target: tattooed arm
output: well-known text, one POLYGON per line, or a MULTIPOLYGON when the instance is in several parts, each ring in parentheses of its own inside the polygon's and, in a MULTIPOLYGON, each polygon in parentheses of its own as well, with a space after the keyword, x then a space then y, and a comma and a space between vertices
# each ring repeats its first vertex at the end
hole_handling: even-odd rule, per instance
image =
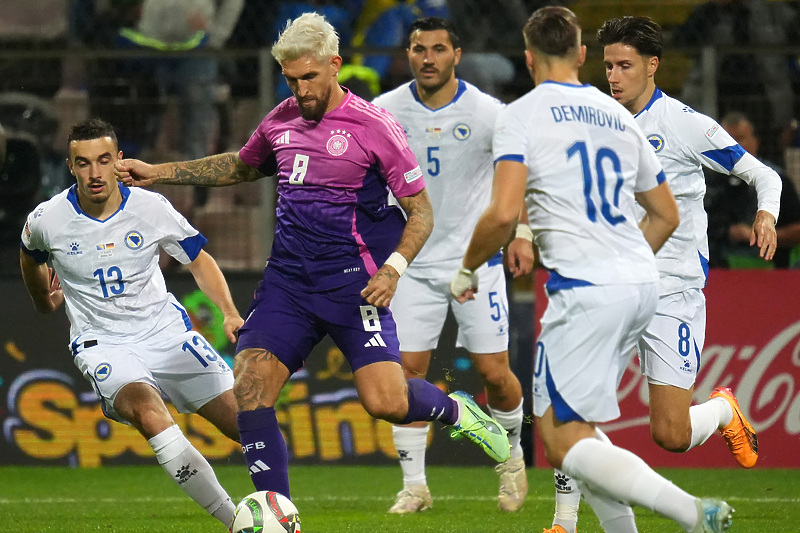
POLYGON ((210 187, 225 186, 243 182, 251 182, 264 177, 260 172, 242 161, 237 152, 230 152, 189 161, 166 163, 153 165, 134 159, 122 159, 115 164, 115 175, 117 180, 128 186, 135 186, 146 187, 156 183, 182 185, 193 185, 210 187))
MULTIPOLYGON (((411 263, 422 248, 432 231, 434 222, 432 206, 427 192, 424 188, 422 191, 410 196, 398 198, 398 202, 407 215, 407 222, 394 255, 399 254, 406 263, 411 263)), ((367 302, 380 307, 388 306, 395 292, 400 275, 396 267, 390 264, 391 258, 377 271, 361 294, 367 302)))
POLYGON ((408 219, 396 250, 405 258, 408 263, 412 262, 424 245, 431 233, 434 225, 433 209, 427 192, 425 188, 418 193, 398 199, 398 203, 405 212, 408 219))

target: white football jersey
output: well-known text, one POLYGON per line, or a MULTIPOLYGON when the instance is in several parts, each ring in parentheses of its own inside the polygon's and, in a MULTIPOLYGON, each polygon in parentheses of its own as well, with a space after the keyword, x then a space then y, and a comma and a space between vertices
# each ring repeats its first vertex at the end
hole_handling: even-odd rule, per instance
POLYGON ((49 259, 62 284, 67 314, 71 324, 71 339, 84 334, 123 337, 132 342, 150 336, 175 320, 183 320, 189 329, 191 324, 185 310, 167 290, 159 264, 159 246, 184 265, 193 261, 207 241, 161 194, 120 185, 123 201, 118 211, 103 222, 86 215, 79 206, 75 185, 39 205, 28 217, 22 233, 22 248, 41 264, 49 259))
POLYGON ((436 273, 450 274, 459 268, 477 220, 490 202, 493 176, 492 151, 492 136, 497 114, 504 106, 501 102, 460 79, 453 102, 439 109, 432 109, 420 102, 414 80, 376 98, 372 103, 389 111, 403 127, 409 144, 425 174, 426 188, 432 203, 435 222, 433 231, 426 243, 409 268, 418 275, 427 277, 436 273))
POLYGON ((494 157, 496 161, 509 160, 525 164, 528 169, 526 196, 529 218, 543 265, 556 273, 547 284, 552 287, 556 279, 576 280, 597 285, 657 282, 658 277, 653 253, 639 228, 635 207, 634 193, 653 189, 665 179, 660 164, 630 113, 610 97, 591 86, 545 82, 501 111, 497 123, 494 138, 494 157))
MULTIPOLYGON (((660 275, 660 294, 665 295, 705 286, 708 269, 708 259, 707 216, 702 202, 706 189, 703 165, 723 174, 731 174, 735 165, 747 152, 713 119, 694 110, 657 89, 644 109, 635 115, 635 120, 645 135, 662 165, 679 209, 680 225, 655 256, 660 275)), ((766 207, 777 217, 779 205, 770 206, 766 207)), ((779 178, 775 175, 778 199, 780 193, 779 178)), ((759 209, 764 208, 763 198, 759 198, 759 209)), ((640 218, 645 212, 638 206, 640 218)))

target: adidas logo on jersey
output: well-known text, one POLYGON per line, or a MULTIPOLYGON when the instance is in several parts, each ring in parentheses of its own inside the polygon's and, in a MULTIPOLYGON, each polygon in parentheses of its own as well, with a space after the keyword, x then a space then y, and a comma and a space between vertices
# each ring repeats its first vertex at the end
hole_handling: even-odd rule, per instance
POLYGON ((366 347, 376 347, 380 346, 382 347, 386 347, 386 345, 379 333, 376 333, 368 342, 363 345, 366 347))
POLYGON ((290 142, 290 133, 291 132, 287 131, 284 133, 277 139, 276 144, 287 144, 287 146, 290 142))

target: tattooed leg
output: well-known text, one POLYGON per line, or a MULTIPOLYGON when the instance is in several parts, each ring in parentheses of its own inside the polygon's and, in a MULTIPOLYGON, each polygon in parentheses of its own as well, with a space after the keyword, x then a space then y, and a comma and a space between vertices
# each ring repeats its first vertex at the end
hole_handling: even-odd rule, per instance
POLYGON ((252 481, 257 490, 266 490, 278 492, 290 498, 288 474, 288 449, 279 428, 274 406, 281 389, 289 377, 289 370, 271 353, 262 349, 247 349, 237 354, 234 366, 235 385, 234 390, 239 408, 237 420, 242 448, 252 481))

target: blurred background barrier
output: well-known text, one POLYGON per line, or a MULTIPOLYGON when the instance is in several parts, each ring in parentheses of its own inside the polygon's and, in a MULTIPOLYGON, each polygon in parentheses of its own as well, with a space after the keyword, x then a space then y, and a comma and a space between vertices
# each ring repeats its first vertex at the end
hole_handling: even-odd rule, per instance
MULTIPOLYGON (((105 419, 92 386, 74 366, 69 348, 69 324, 63 312, 43 316, 35 312, 22 283, 7 278, 0 281, 0 316, 4 317, 0 337, 0 416, 3 432, 0 442, 0 465, 30 464, 87 467, 122 464, 151 464, 153 451, 133 428, 105 419)), ((293 376, 277 404, 278 418, 286 439, 293 464, 324 463, 395 464, 396 457, 390 424, 370 417, 359 403, 349 367, 342 353, 326 338, 312 353, 305 367, 293 376)), ((231 365, 235 346, 228 343, 222 328, 222 315, 198 289, 190 275, 174 274, 167 278, 168 287, 187 309, 194 326, 231 365)), ((444 389, 469 391, 484 406, 486 400, 466 350, 451 348, 433 358, 429 379, 444 389)), ((179 414, 170 406, 176 421, 198 450, 210 460, 244 463, 238 444, 221 435, 219 431, 199 416, 179 414)), ((431 465, 489 464, 481 450, 465 441, 452 441, 447 431, 437 424, 429 437, 431 465)), ((228 275, 231 291, 238 309, 246 309, 260 277, 254 274, 228 275)), ((455 346, 455 322, 451 319, 447 323, 442 340, 443 346, 455 346)), ((523 372, 528 368, 526 382, 530 383, 530 363, 512 348, 511 360, 523 359, 523 372)), ((526 448, 531 446, 531 426, 526 424, 526 448)), ((523 353, 531 353, 529 343, 523 353)), ((528 331, 532 328, 528 312, 528 331)), ((525 333, 525 325, 516 330, 525 333)))
MULTIPOLYGON (((800 31, 798 2, 769 0, 457 0, 333 0, 307 1, 221 0, 202 2, 204 9, 192 11, 190 2, 176 2, 181 8, 162 14, 166 4, 151 0, 4 0, 0 6, 0 124, 8 130, 32 135, 38 149, 28 151, 34 161, 15 168, 27 176, 4 178, 27 186, 25 205, 44 200, 72 183, 64 162, 68 127, 88 115, 100 116, 116 126, 123 154, 153 162, 191 158, 240 148, 266 113, 290 94, 268 50, 287 20, 311 9, 325 14, 339 30, 344 61, 343 84, 367 99, 411 79, 404 51, 406 28, 418 15, 450 16, 461 34, 464 55, 456 74, 508 103, 533 86, 523 61, 522 25, 530 12, 544 4, 565 4, 576 12, 582 23, 588 56, 582 80, 607 91, 601 50, 594 37, 597 29, 607 18, 647 14, 663 26, 666 44, 658 75, 659 88, 718 120, 729 111, 741 111, 751 119, 761 140, 760 156, 781 167, 800 190, 800 169, 797 90, 800 85, 800 31)), ((227 189, 160 189, 211 241, 210 250, 226 270, 253 271, 262 268, 272 240, 274 180, 254 184, 227 189)), ((0 226, 12 234, 19 218, 4 213, 19 201, 0 194, 0 226)), ((16 261, 1 253, 0 274, 16 275, 16 261)))

